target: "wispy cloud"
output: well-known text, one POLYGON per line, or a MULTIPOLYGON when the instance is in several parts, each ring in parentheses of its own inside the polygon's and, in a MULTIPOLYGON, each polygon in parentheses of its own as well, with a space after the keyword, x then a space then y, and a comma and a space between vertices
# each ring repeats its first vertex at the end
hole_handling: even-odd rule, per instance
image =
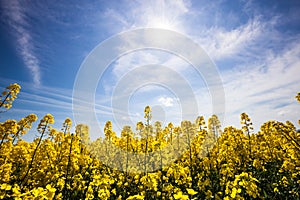
POLYGON ((40 63, 35 51, 34 41, 32 37, 31 33, 29 29, 30 25, 27 22, 26 10, 26 6, 20 4, 23 3, 17 0, 13 0, 11 1, 2 1, 1 4, 4 11, 2 20, 6 20, 5 22, 9 24, 10 27, 16 38, 17 44, 17 48, 21 57, 22 57, 24 63, 29 70, 32 76, 33 81, 36 87, 41 85, 41 78, 40 63))
POLYGON ((257 45, 258 40, 264 33, 264 31, 268 22, 263 22, 257 17, 253 19, 249 19, 247 23, 239 26, 231 30, 227 30, 222 27, 212 27, 201 32, 196 40, 200 43, 211 57, 212 59, 217 60, 221 60, 225 58, 232 57, 236 57, 234 58, 240 57, 245 55, 247 51, 252 52, 251 48, 255 45, 257 45))
MULTIPOLYGON (((72 117, 72 111, 77 112, 86 108, 78 106, 80 107, 73 108, 73 101, 75 100, 72 96, 73 89, 57 88, 58 87, 40 86, 39 88, 35 87, 33 83, 21 82, 19 81, 2 78, 0 82, 0 86, 3 88, 6 87, 7 82, 13 83, 14 82, 18 82, 21 86, 21 90, 18 97, 15 101, 11 113, 16 111, 24 116, 31 113, 46 113, 50 112, 55 116, 61 116, 60 120, 63 120, 67 117, 72 117)), ((108 106, 102 105, 108 101, 108 99, 104 99, 103 96, 98 95, 94 98, 101 99, 101 101, 97 101, 94 106, 95 108, 95 112, 102 115, 110 116, 111 114, 112 108, 108 106)), ((94 102, 86 102, 84 103, 90 105, 94 102)), ((81 101, 81 99, 76 100, 81 101)))
POLYGON ((157 101, 166 107, 172 107, 174 104, 174 99, 169 97, 161 97, 158 99, 159 100, 157 101))
POLYGON ((223 72, 223 77, 225 85, 227 112, 227 120, 229 120, 227 124, 234 123, 231 116, 244 112, 250 113, 256 121, 256 126, 268 119, 273 119, 282 121, 287 120, 292 120, 295 124, 300 113, 299 106, 294 98, 300 86, 299 70, 300 60, 300 39, 290 44, 280 52, 276 52, 271 53, 263 60, 249 64, 245 62, 242 66, 223 72))

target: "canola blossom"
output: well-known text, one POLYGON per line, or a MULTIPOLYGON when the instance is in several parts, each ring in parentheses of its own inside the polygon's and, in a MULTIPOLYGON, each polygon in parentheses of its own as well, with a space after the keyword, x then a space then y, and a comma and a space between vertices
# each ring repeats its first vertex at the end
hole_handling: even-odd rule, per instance
MULTIPOLYGON (((119 134, 114 131, 112 121, 107 121, 103 130, 105 137, 90 141, 88 124, 76 124, 74 133, 71 132, 72 122, 70 118, 66 119, 59 130, 50 126, 55 123, 54 115, 46 114, 40 121, 37 128, 37 137, 31 142, 23 141, 22 136, 32 128, 32 124, 38 120, 36 114, 31 114, 19 120, 10 119, 0 123, 0 199, 121 199, 127 200, 150 199, 283 199, 299 199, 300 171, 300 134, 291 122, 266 121, 257 133, 253 132, 251 118, 245 113, 240 114, 241 128, 231 127, 222 128, 216 115, 211 116, 206 122, 203 116, 196 117, 195 122, 183 121, 178 127, 171 122, 164 128, 160 122, 151 122, 151 106, 146 106, 144 112, 144 119, 136 124, 136 127, 125 126, 119 134), (173 152, 182 152, 173 163, 165 164, 173 152), (102 164, 115 161, 115 168, 102 164), (125 152, 124 159, 120 159, 121 152, 125 152)), ((20 85, 12 84, 1 95, 0 108, 9 109, 20 90, 20 85)), ((300 92, 295 98, 300 102, 300 92)))

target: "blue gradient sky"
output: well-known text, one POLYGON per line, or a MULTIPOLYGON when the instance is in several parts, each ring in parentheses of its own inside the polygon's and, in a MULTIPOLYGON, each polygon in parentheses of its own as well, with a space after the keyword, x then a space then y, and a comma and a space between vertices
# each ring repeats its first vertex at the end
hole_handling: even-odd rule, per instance
MULTIPOLYGON (((300 91, 300 2, 296 0, 279 1, 243 0, 222 0, 212 1, 208 0, 190 1, 179 0, 171 1, 156 0, 144 1, 110 1, 100 0, 82 1, 62 1, 34 0, 29 1, 1 0, 0 5, 0 85, 2 89, 11 83, 16 82, 21 83, 22 89, 12 109, 5 113, 1 113, 1 121, 12 117, 18 119, 31 113, 36 113, 40 118, 48 112, 54 114, 56 121, 56 127, 60 127, 66 117, 72 117, 72 97, 73 85, 78 71, 86 56, 98 45, 103 41, 120 32, 146 27, 161 28, 175 31, 183 34, 195 41, 204 49, 218 68, 224 87, 226 108, 223 126, 232 125, 239 126, 239 114, 246 111, 253 120, 256 131, 262 123, 269 120, 291 121, 296 124, 300 114, 300 107, 294 99, 295 94, 300 91)), ((197 91, 198 102, 201 112, 194 115, 202 114, 207 118, 211 113, 211 103, 209 92, 205 90, 204 80, 196 80, 192 72, 185 68, 186 64, 174 57, 153 51, 143 51, 122 57, 113 63, 99 83, 96 94, 97 112, 100 126, 104 125, 105 121, 113 119, 111 111, 109 98, 120 78, 135 66, 152 63, 154 59, 158 65, 162 63, 173 65, 196 87, 203 88, 203 93, 197 91)), ((155 106, 156 118, 165 122, 172 121, 179 122, 175 116, 170 116, 166 113, 175 113, 178 108, 177 99, 168 92, 159 88, 150 92, 146 89, 134 95, 130 101, 130 111, 133 117, 132 121, 142 120, 143 114, 143 106, 148 105, 155 106)), ((36 132, 31 131, 26 138, 32 138, 36 132)))

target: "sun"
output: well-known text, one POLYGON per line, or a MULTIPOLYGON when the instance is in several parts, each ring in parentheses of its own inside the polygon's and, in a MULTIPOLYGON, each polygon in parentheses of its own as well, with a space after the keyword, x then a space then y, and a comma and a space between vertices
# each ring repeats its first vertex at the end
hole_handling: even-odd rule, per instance
POLYGON ((173 31, 179 30, 175 21, 174 21, 162 16, 150 16, 148 20, 147 27, 152 28, 157 28, 171 30, 175 30, 173 31))

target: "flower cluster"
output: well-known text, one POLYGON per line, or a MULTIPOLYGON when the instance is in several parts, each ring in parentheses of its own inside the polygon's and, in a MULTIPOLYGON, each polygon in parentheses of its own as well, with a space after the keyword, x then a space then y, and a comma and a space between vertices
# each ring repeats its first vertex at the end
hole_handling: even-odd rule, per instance
POLYGON ((17 98, 17 96, 20 91, 21 87, 16 83, 15 83, 6 87, 5 91, 3 91, 1 96, 0 97, 0 108, 3 107, 8 110, 9 109, 13 106, 12 105, 13 101, 17 98))

